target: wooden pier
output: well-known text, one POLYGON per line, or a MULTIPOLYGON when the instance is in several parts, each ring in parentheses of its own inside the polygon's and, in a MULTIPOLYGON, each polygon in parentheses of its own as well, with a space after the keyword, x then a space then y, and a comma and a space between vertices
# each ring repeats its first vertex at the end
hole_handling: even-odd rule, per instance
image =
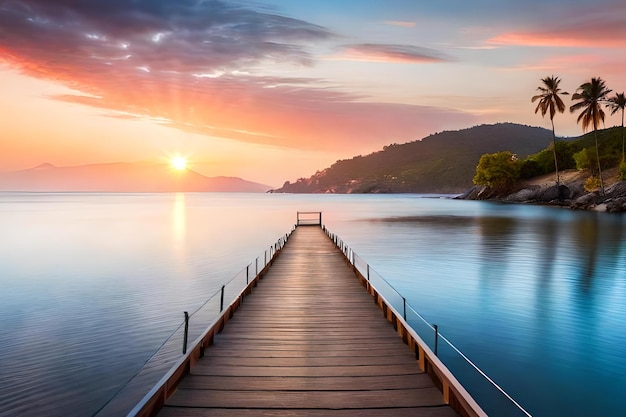
POLYGON ((429 358, 432 353, 424 351, 415 338, 402 326, 401 320, 386 307, 381 315, 381 297, 372 289, 365 290, 363 277, 356 274, 345 258, 320 227, 297 227, 271 267, 267 269, 251 294, 235 303, 237 312, 227 311, 225 317, 207 336, 188 362, 183 364, 135 410, 137 415, 182 416, 380 416, 485 416, 482 411, 436 358, 429 358))

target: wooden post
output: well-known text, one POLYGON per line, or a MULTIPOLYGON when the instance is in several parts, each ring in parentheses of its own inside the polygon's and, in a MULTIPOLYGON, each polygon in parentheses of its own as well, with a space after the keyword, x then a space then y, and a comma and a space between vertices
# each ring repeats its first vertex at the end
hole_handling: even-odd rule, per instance
POLYGON ((184 311, 185 322, 184 331, 183 350, 183 355, 186 354, 187 348, 188 336, 189 316, 188 312, 184 311))
POLYGON ((221 312, 223 311, 224 301, 224 294, 225 286, 223 285, 221 289, 220 309, 220 313, 221 312))
POLYGON ((403 318, 406 323, 407 318, 406 307, 406 299, 403 295, 402 297, 403 301, 403 318))
POLYGON ((246 268, 246 284, 249 284, 249 265, 247 265, 246 268))
POLYGON ((435 356, 438 356, 438 325, 434 324, 433 326, 435 333, 434 352, 435 356))

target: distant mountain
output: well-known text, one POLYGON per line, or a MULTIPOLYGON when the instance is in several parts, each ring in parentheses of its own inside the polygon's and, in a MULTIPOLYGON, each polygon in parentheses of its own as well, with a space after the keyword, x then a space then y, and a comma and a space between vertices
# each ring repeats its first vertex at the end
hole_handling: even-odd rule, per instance
POLYGON ((267 192, 271 187, 234 177, 207 177, 191 170, 176 171, 164 164, 136 163, 119 163, 97 164, 67 167, 57 167, 46 163, 30 169, 0 173, 0 190, 9 191, 39 191, 43 192, 66 191, 121 192, 267 192))
POLYGON ((408 143, 385 146, 383 150, 366 156, 357 156, 351 159, 338 161, 330 167, 316 173, 308 179, 302 178, 294 183, 287 182, 280 188, 271 192, 300 193, 450 193, 462 192, 471 187, 476 167, 482 154, 508 150, 522 158, 544 149, 552 139, 552 131, 541 128, 509 123, 490 125, 482 125, 458 131, 446 131, 431 135, 421 140, 408 143))

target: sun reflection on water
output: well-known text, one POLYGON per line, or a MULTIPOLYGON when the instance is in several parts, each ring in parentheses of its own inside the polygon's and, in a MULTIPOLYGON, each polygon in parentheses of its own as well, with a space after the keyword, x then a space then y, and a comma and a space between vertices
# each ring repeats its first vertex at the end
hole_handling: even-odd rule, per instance
POLYGON ((172 209, 171 221, 172 227, 172 238, 175 254, 176 252, 176 259, 181 259, 183 255, 185 243, 187 222, 187 209, 185 193, 180 192, 175 193, 173 206, 172 209))

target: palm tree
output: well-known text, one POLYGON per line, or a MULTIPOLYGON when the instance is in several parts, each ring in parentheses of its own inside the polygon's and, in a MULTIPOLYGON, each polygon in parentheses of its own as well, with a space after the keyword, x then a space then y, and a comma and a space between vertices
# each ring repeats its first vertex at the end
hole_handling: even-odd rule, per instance
POLYGON ((570 107, 570 112, 574 112, 583 109, 577 119, 577 123, 582 121, 583 133, 591 125, 593 126, 597 161, 602 195, 604 195, 604 187, 601 168, 597 136, 597 129, 600 122, 604 123, 605 114, 601 107, 601 103, 607 100, 607 95, 612 91, 605 86, 605 81, 599 78, 592 78, 590 82, 583 83, 572 97, 572 100, 581 100, 570 107))
POLYGON ((614 115, 616 112, 621 110, 622 122, 622 127, 621 131, 622 137, 622 163, 626 162, 625 161, 625 157, 624 134, 624 110, 626 106, 626 98, 624 92, 620 93, 617 93, 612 97, 608 99, 607 105, 611 110, 611 115, 614 115))
POLYGON ((558 113, 563 113, 565 109, 565 105, 562 100, 559 94, 568 95, 569 93, 561 91, 559 87, 561 80, 553 75, 542 79, 541 80, 543 84, 538 87, 540 94, 533 96, 531 102, 539 101, 534 113, 541 111, 542 118, 549 111, 553 135, 553 151, 557 186, 560 182, 557 159, 556 148, 556 139, 553 119, 558 109, 558 113))

